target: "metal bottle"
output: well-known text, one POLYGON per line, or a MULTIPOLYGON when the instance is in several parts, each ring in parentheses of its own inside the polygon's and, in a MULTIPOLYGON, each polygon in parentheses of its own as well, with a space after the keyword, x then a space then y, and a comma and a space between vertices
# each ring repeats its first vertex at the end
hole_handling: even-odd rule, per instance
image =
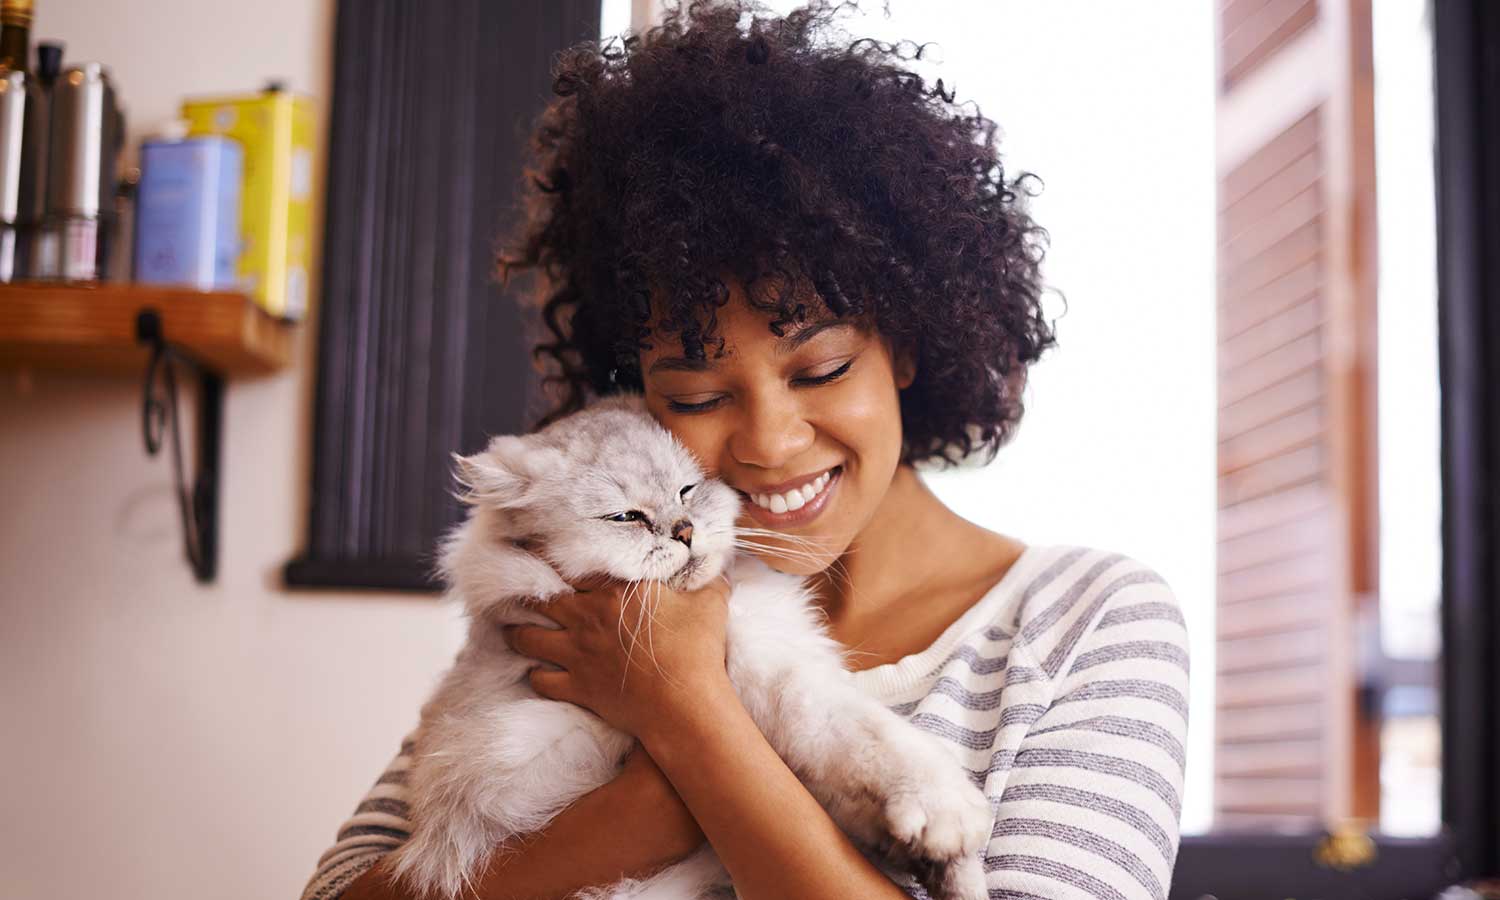
POLYGON ((8 282, 24 275, 28 239, 40 224, 44 207, 47 121, 45 92, 28 68, 30 27, 33 15, 33 0, 0 0, 0 282, 8 282))
POLYGON ((0 67, 0 282, 9 282, 25 275, 28 237, 41 223, 45 207, 45 185, 47 121, 45 96, 33 75, 0 67))
POLYGON ((52 87, 51 145, 49 151, 46 230, 58 240, 58 278, 87 281, 105 278, 116 215, 117 169, 123 137, 123 119, 107 69, 99 63, 84 63, 70 66, 52 87))

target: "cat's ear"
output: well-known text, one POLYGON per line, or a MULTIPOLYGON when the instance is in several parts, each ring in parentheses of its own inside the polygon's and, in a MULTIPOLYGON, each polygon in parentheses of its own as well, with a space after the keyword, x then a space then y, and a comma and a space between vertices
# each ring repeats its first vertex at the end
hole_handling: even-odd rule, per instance
POLYGON ((539 479, 559 463, 561 455, 556 449, 537 443, 522 436, 504 435, 493 437, 485 450, 468 457, 454 454, 455 476, 463 490, 458 497, 469 504, 484 504, 504 508, 514 507, 525 503, 531 489, 539 479))

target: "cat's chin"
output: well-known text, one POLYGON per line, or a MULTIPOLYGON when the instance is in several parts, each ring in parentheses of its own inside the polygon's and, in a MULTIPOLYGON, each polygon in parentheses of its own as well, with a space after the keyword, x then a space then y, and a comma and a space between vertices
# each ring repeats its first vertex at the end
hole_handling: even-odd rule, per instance
POLYGON ((721 567, 712 563, 708 557, 693 557, 666 581, 669 587, 676 591, 683 592, 697 590, 707 585, 719 575, 721 567))

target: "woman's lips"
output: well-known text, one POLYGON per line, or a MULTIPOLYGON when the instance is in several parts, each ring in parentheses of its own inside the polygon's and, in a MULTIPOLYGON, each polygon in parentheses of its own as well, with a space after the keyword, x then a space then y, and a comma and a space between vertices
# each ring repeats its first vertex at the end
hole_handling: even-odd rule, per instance
POLYGON ((778 513, 757 504, 744 492, 740 492, 744 500, 743 506, 755 521, 766 528, 782 530, 803 526, 815 519, 829 504, 842 479, 843 465, 830 469, 828 481, 821 491, 799 508, 778 513))

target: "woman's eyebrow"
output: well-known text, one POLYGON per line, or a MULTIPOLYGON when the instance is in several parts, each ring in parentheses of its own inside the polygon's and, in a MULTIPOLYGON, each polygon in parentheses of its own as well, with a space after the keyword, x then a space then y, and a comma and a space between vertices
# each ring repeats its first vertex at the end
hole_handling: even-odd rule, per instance
POLYGON ((838 319, 828 319, 804 326, 796 331, 781 338, 776 345, 775 352, 779 355, 786 355, 796 350, 817 335, 829 329, 843 327, 855 327, 854 323, 846 320, 838 319))
POLYGON ((665 357, 657 360, 649 367, 647 374, 653 374, 660 371, 677 371, 698 372, 705 371, 713 367, 707 359, 693 359, 681 357, 665 357))
MULTIPOLYGON (((819 334, 829 329, 843 327, 855 327, 855 323, 845 320, 830 319, 810 324, 780 338, 775 344, 774 351, 778 356, 790 354, 819 334)), ((662 357, 653 362, 647 370, 647 374, 670 371, 701 372, 715 368, 714 361, 706 359, 694 359, 682 357, 662 357)), ((733 352, 727 350, 726 355, 733 352)))

